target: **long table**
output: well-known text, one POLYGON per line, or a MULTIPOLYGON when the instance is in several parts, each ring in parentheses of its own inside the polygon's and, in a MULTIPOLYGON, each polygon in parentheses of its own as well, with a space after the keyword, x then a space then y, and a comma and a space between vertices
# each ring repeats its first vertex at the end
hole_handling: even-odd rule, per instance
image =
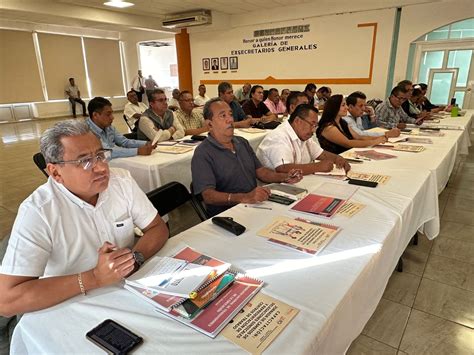
MULTIPOLYGON (((433 148, 429 149, 421 153, 406 153, 395 160, 397 164, 377 161, 352 166, 355 171, 379 172, 391 177, 387 183, 374 189, 360 187, 352 199, 367 206, 351 218, 337 215, 329 222, 341 227, 341 231, 321 253, 314 257, 273 245, 257 235, 258 230, 270 223, 274 216, 302 216, 285 206, 264 202, 271 210, 255 209, 239 205, 223 213, 246 226, 246 232, 237 237, 206 221, 170 239, 158 255, 169 255, 186 245, 228 262, 252 275, 266 281, 262 292, 300 309, 300 313, 269 347, 265 353, 286 354, 342 354, 360 333, 377 306, 396 263, 417 229, 423 231, 431 240, 439 234, 438 191, 439 178, 435 164, 442 164, 445 159, 433 160, 432 166, 413 169, 418 164, 410 164, 410 158, 417 160, 433 148)), ((85 333, 106 318, 112 318, 145 338, 139 353, 245 353, 221 335, 214 340, 153 311, 152 307, 118 285, 90 292, 87 296, 78 296, 51 308, 24 315, 14 332, 12 347, 12 353, 91 353, 100 351, 85 339, 85 333)), ((306 176, 298 185, 311 191, 329 179, 317 176, 306 176)), ((327 222, 325 218, 311 217, 314 221, 327 222)), ((446 149, 451 136, 445 135, 446 149)), ((443 151, 440 145, 438 153, 443 151)))
MULTIPOLYGON (((139 156, 124 158, 113 159, 110 163, 110 167, 117 167, 129 170, 132 176, 137 182, 140 188, 145 192, 149 192, 163 185, 172 181, 178 181, 188 188, 192 180, 191 173, 191 161, 194 151, 181 154, 168 154, 155 151, 149 156, 139 156)), ((247 133, 240 129, 235 129, 235 134, 243 137, 248 140, 253 149, 256 150, 258 146, 263 139, 267 132, 257 133, 247 133)), ((189 139, 191 137, 184 137, 189 139)))

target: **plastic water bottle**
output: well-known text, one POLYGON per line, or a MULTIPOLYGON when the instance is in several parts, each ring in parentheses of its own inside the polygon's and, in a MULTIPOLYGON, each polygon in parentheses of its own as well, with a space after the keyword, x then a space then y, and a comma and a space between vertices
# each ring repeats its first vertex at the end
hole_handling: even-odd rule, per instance
POLYGON ((451 112, 451 117, 458 117, 459 112, 459 108, 457 104, 456 104, 452 107, 451 112))

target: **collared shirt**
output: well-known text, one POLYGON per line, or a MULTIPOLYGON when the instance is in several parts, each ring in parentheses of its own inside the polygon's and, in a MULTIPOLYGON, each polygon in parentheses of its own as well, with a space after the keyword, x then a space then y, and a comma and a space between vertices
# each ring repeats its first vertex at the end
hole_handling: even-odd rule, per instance
POLYGON ((247 101, 242 105, 242 108, 246 115, 250 115, 254 118, 260 118, 265 115, 270 111, 266 105, 262 102, 259 102, 256 107, 254 103, 251 99, 247 101))
POLYGON ((240 102, 244 100, 248 100, 250 97, 250 90, 245 94, 243 93, 243 89, 242 87, 238 89, 234 92, 234 94, 235 98, 240 102))
POLYGON ((354 118, 349 111, 347 116, 342 118, 347 122, 347 123, 350 129, 354 132, 360 136, 370 136, 375 137, 382 136, 385 134, 382 132, 376 132, 365 130, 363 123, 363 119, 369 116, 365 115, 361 117, 354 118))
POLYGON ((141 88, 145 88, 145 80, 144 78, 137 75, 134 78, 132 81, 131 86, 133 90, 140 92, 141 90, 141 88))
POLYGON ((71 86, 73 85, 68 85, 65 90, 68 95, 69 95, 73 98, 78 98, 79 96, 79 91, 80 91, 77 85, 71 86))
POLYGON ((88 124, 94 134, 99 138, 104 149, 112 149, 112 158, 129 157, 137 155, 137 148, 141 147, 147 143, 146 141, 128 139, 118 132, 112 125, 103 129, 97 126, 90 118, 86 118, 85 122, 88 124))
MULTIPOLYGON (((211 134, 196 149, 193 156, 191 164, 193 186, 195 194, 201 194, 205 189, 212 188, 219 192, 234 193, 246 193, 251 191, 256 188, 257 184, 256 175, 256 170, 262 167, 248 141, 241 137, 235 136, 232 139, 235 153, 221 145, 211 134)), ((213 215, 217 214, 231 207, 232 206, 221 206, 207 205, 208 212, 213 215)))
POLYGON ((146 90, 152 90, 158 87, 158 85, 154 79, 147 78, 145 81, 145 86, 146 90))
POLYGON ((246 119, 246 115, 239 103, 234 100, 229 104, 229 105, 232 111, 233 119, 234 117, 234 122, 238 122, 246 119))
POLYGON ((210 100, 210 98, 206 95, 203 97, 199 95, 197 95, 194 99, 194 104, 197 106, 204 106, 206 102, 210 100))
POLYGON ((138 138, 144 139, 148 139, 151 141, 157 140, 157 142, 160 142, 172 139, 176 140, 184 137, 185 134, 184 129, 181 125, 178 120, 174 119, 173 111, 167 109, 162 117, 158 116, 150 107, 141 117, 139 123, 138 138), (168 130, 170 127, 174 127, 176 130, 172 136, 168 130))
POLYGON ((257 157, 265 167, 275 170, 279 166, 285 164, 307 164, 312 162, 320 156, 324 151, 313 138, 303 141, 299 138, 289 122, 285 121, 275 129, 267 133, 267 134, 259 146, 256 153, 257 157))
POLYGON ((110 169, 110 178, 108 186, 99 196, 95 206, 88 204, 50 177, 47 182, 36 189, 20 206, 12 231, 8 247, 0 269, 3 274, 34 277, 67 275, 86 271, 95 267, 98 260, 98 250, 107 240, 119 248, 132 247, 134 242, 134 225, 142 229, 148 226, 156 216, 157 212, 144 193, 125 169, 110 169))
POLYGON ((285 113, 286 109, 285 105, 283 104, 281 100, 279 100, 277 105, 275 105, 275 103, 269 99, 267 98, 264 102, 264 103, 272 113, 277 114, 281 114, 285 113))
POLYGON ((138 102, 138 104, 136 105, 130 102, 125 103, 124 112, 125 117, 126 115, 127 121, 132 127, 133 128, 135 124, 138 119, 137 119, 133 116, 138 113, 140 115, 148 109, 147 105, 142 102, 138 102))
POLYGON ((202 128, 204 124, 204 118, 202 113, 198 110, 192 110, 190 115, 185 112, 184 112, 181 108, 174 112, 174 117, 178 120, 185 130, 190 129, 195 129, 202 128))
POLYGON ((410 117, 405 113, 401 107, 397 108, 393 107, 388 97, 383 103, 379 104, 376 108, 376 113, 378 125, 391 129, 396 127, 400 122, 405 123, 415 123, 415 119, 410 117))
POLYGON ((179 104, 178 100, 172 97, 169 101, 168 104, 168 106, 171 106, 179 108, 180 107, 179 104))

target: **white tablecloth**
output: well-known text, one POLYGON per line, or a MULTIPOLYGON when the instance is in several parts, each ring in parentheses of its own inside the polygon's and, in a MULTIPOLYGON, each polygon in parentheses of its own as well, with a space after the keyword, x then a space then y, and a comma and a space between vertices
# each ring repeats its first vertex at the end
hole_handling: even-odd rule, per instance
MULTIPOLYGON (((192 180, 191 171, 191 161, 194 150, 187 153, 179 154, 172 154, 162 153, 155 151, 149 156, 139 156, 124 158, 113 159, 110 163, 110 167, 117 167, 129 170, 132 176, 140 187, 145 192, 149 192, 163 185, 172 181, 177 181, 181 183, 189 189, 190 184, 192 180)), ((263 139, 267 132, 261 133, 248 133, 244 132, 239 129, 235 129, 235 134, 243 137, 247 139, 254 150, 256 150, 258 146, 263 139)), ((191 137, 184 137, 189 139, 191 137)))

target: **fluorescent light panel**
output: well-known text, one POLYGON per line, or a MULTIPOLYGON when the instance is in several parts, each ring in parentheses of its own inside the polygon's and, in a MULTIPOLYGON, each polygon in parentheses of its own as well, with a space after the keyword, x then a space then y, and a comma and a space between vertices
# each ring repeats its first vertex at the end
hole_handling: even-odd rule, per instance
POLYGON ((128 8, 126 7, 134 6, 134 3, 118 0, 111 0, 113 1, 104 2, 104 5, 119 8, 128 8))

